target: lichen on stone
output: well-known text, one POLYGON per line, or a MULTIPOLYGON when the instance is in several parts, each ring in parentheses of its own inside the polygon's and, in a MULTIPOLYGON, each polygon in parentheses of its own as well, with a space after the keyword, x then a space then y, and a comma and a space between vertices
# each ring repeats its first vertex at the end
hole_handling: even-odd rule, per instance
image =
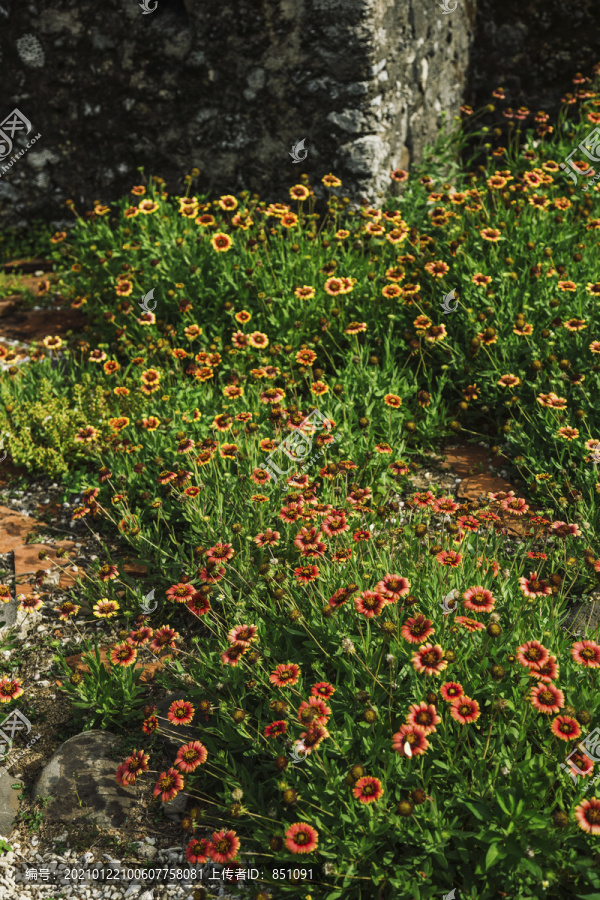
POLYGON ((19 56, 25 65, 35 68, 43 67, 45 60, 45 54, 42 46, 38 39, 33 34, 27 34, 16 40, 16 46, 19 56))

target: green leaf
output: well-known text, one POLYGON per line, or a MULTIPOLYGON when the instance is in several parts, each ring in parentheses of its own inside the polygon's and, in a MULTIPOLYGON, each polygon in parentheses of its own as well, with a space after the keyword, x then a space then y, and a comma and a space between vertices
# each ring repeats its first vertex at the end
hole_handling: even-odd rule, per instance
POLYGON ((493 866, 496 861, 500 858, 500 851, 497 844, 492 844, 489 848, 486 855, 485 864, 485 869, 486 871, 493 866))
POLYGON ((463 800, 462 803, 468 809, 481 821, 492 821, 493 817, 489 808, 489 807, 482 803, 473 801, 468 802, 463 800))
POLYGON ((497 792, 495 798, 496 801, 502 810, 506 815, 511 815, 512 809, 506 804, 505 799, 507 796, 513 802, 513 796, 507 790, 502 792, 497 792))
POLYGON ((344 874, 344 886, 347 887, 356 869, 356 865, 350 865, 347 869, 344 874))

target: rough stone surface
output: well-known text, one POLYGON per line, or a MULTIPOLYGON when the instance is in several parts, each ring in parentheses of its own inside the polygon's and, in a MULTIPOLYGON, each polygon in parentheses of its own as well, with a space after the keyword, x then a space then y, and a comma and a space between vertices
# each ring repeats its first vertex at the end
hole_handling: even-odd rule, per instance
POLYGON ((578 602, 573 604, 568 610, 563 621, 563 628, 570 636, 582 639, 598 639, 598 629, 600 625, 600 592, 594 592, 591 596, 589 602, 578 602))
POLYGON ((490 101, 490 91, 499 85, 506 89, 508 105, 515 109, 524 104, 534 113, 541 108, 552 115, 557 113, 565 93, 590 86, 570 84, 577 70, 588 76, 590 68, 600 60, 600 7, 596 0, 505 0, 477 0, 476 35, 471 54, 469 102, 478 107, 490 101))
POLYGON ((22 782, 4 770, 0 770, 0 835, 9 836, 12 830, 19 811, 19 801, 18 797, 19 791, 12 786, 16 784, 22 786, 22 782))
POLYGON ((17 108, 31 123, 31 133, 16 133, 12 155, 0 161, 0 225, 25 223, 40 214, 60 225, 74 220, 62 204, 70 197, 81 214, 97 200, 110 203, 140 181, 137 166, 166 179, 169 191, 182 191, 182 177, 196 165, 200 171, 197 191, 231 192, 247 188, 273 200, 289 200, 288 188, 306 171, 318 197, 325 195, 320 179, 331 170, 343 180, 342 194, 375 202, 378 192, 390 187, 389 171, 420 158, 424 144, 436 138, 444 112, 454 116, 463 100, 475 14, 474 0, 464 0, 452 14, 444 15, 437 0, 239 0, 159 0, 155 13, 147 14, 132 0, 63 0, 59 6, 3 0, 3 44, 0 69, 5 99, 0 120, 17 108), (300 165, 291 161, 291 147, 305 138, 308 157, 300 165))
POLYGON ((95 820, 100 828, 118 828, 134 813, 137 796, 137 787, 124 788, 115 779, 115 773, 118 763, 107 757, 108 752, 118 737, 110 732, 97 730, 81 733, 63 743, 43 769, 35 785, 35 800, 45 797, 51 798, 44 811, 44 816, 48 821, 71 823, 87 817, 87 821, 95 820))
POLYGON ((302 172, 308 174, 318 197, 325 196, 320 179, 331 170, 343 180, 342 195, 375 203, 381 190, 390 188, 389 171, 421 159, 423 147, 438 135, 444 113, 451 119, 465 100, 477 107, 489 102, 493 88, 504 85, 509 103, 555 114, 576 70, 587 73, 600 57, 600 8, 596 0, 449 0, 447 15, 437 0, 153 0, 148 15, 132 0, 64 0, 57 5, 3 0, 0 9, 3 38, 0 66, 4 100, 0 113, 0 123, 16 108, 31 122, 31 132, 14 134, 14 146, 0 162, 0 225, 23 225, 40 215, 63 227, 73 221, 63 202, 72 198, 81 214, 97 200, 107 204, 126 193, 140 178, 136 168, 164 177, 171 193, 183 190, 183 176, 196 166, 200 171, 197 192, 228 193, 246 188, 272 200, 288 201, 288 188, 302 172), (291 147, 305 139, 308 156, 300 163, 292 162, 291 147))
POLYGON ((189 795, 184 791, 180 791, 173 799, 162 804, 162 809, 165 817, 174 822, 179 823, 186 810, 189 795))

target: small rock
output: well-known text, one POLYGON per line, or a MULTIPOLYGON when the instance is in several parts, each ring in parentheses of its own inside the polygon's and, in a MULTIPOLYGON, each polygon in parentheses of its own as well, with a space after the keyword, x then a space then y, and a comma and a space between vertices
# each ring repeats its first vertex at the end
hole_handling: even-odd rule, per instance
POLYGON ((154 859, 158 852, 156 848, 148 844, 143 843, 141 844, 137 844, 137 854, 143 858, 151 860, 154 859))
POLYGON ((114 868, 120 868, 121 866, 121 861, 118 860, 114 858, 111 858, 108 854, 104 854, 104 858, 107 859, 109 865, 114 868))
POLYGON ((181 791, 171 800, 163 804, 162 808, 165 816, 170 820, 179 823, 186 809, 187 801, 187 795, 181 791))

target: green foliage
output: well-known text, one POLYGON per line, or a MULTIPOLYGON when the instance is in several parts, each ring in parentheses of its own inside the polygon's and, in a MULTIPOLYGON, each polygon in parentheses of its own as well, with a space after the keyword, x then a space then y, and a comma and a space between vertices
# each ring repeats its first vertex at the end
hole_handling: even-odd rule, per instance
POLYGON ((48 241, 54 230, 48 223, 42 220, 34 220, 26 227, 7 230, 0 234, 0 262, 6 262, 13 261, 17 259, 48 258, 48 241))
POLYGON ((90 651, 82 655, 82 662, 90 668, 88 673, 73 673, 63 656, 59 653, 54 657, 68 677, 60 689, 69 696, 73 707, 88 711, 84 732, 98 727, 109 728, 116 725, 120 727, 140 719, 140 698, 144 693, 144 688, 139 682, 143 670, 102 662, 99 649, 96 645, 93 655, 90 651))
MULTIPOLYGON (((89 313, 86 340, 68 342, 62 371, 38 357, 2 379, 0 425, 16 462, 63 477, 75 496, 88 489, 74 516, 100 516, 148 565, 159 605, 146 622, 171 650, 187 644, 160 676, 166 689, 185 687, 207 761, 184 775, 185 788, 200 804, 203 826, 236 830, 244 857, 260 858, 265 881, 283 896, 357 900, 437 897, 456 888, 460 899, 493 900, 500 890, 514 897, 591 898, 600 890, 596 837, 577 822, 593 794, 572 783, 559 764, 600 716, 596 666, 582 663, 579 643, 562 628, 569 603, 592 598, 598 585, 599 476, 591 451, 600 439, 597 241, 600 219, 594 218, 593 197, 564 180, 559 164, 591 129, 599 102, 593 95, 559 118, 554 133, 530 129, 521 148, 513 132, 507 149, 492 148, 489 127, 445 133, 429 156, 385 198, 382 210, 352 210, 331 188, 323 216, 311 196, 300 199, 307 178, 292 188, 293 210, 265 204, 245 190, 236 198, 189 198, 169 198, 161 178, 150 179, 110 209, 100 207, 52 247, 66 296, 89 313), (494 496, 474 505, 411 490, 407 475, 418 471, 424 452, 458 439, 477 442, 513 460, 525 498, 494 496), (313 739, 303 712, 320 681, 335 688, 321 712, 326 733, 308 756, 298 759, 298 740, 313 739), (424 747, 406 753, 403 728, 421 703, 439 718, 424 747), (320 836, 315 852, 295 854, 283 839, 294 822, 307 822, 320 836), (539 641, 551 657, 549 675, 517 658, 518 648, 539 641), (375 802, 361 803, 353 767, 359 765, 384 791, 375 802), (456 681, 477 712, 469 722, 440 688, 456 681), (540 710, 534 691, 550 676, 560 693, 554 708, 540 710), (378 605, 385 576, 407 578, 408 588, 378 605), (435 675, 419 671, 425 641, 440 663, 435 675), (309 883, 272 875, 300 865, 314 871, 309 883), (309 447, 294 460, 280 451, 291 436, 309 447), (297 665, 298 679, 279 687, 277 666, 297 665), (444 615, 439 603, 455 589, 461 614, 444 615), (492 607, 472 605, 469 588, 491 591, 492 607), (507 542, 504 526, 526 522, 519 546, 507 542), (138 303, 154 289, 157 313, 141 314, 138 303), (236 626, 256 626, 246 645, 235 643, 236 626), (459 307, 445 316, 439 304, 454 289, 459 307), (276 483, 265 468, 271 452, 284 473, 276 483), (327 427, 315 431, 304 421, 317 408, 327 427), (570 722, 572 742, 560 739, 559 714, 570 722), (280 736, 265 731, 275 722, 286 723, 280 736), (468 173, 469 156, 486 162, 468 173)), ((76 707, 90 711, 89 728, 139 720, 140 687, 133 667, 104 669, 97 648, 80 683, 63 685, 76 707)), ((140 596, 117 564, 82 587, 91 608, 106 596, 127 623, 139 609, 140 596)), ((131 633, 141 659, 156 656, 139 627, 131 633)))
MULTIPOLYGON (((10 296, 19 293, 23 293, 22 284, 18 278, 13 276, 8 276, 0 273, 0 301, 10 296)), ((31 292, 25 292, 30 296, 31 296, 31 292)))
MULTIPOLYGON (((34 834, 39 831, 42 824, 44 808, 49 801, 50 797, 45 797, 40 800, 41 805, 20 811, 17 818, 18 821, 25 825, 29 834, 34 834)), ((24 794, 18 795, 22 799, 24 794)), ((19 786, 15 784, 15 789, 19 786)))
POLYGON ((58 371, 49 371, 49 364, 38 367, 33 379, 16 375, 10 383, 4 382, 0 388, 0 431, 15 463, 54 476, 66 474, 73 464, 82 463, 89 457, 86 444, 78 443, 76 439, 78 431, 84 427, 91 417, 95 422, 106 416, 107 408, 102 387, 91 383, 91 379, 84 375, 80 382, 63 385, 58 371))

